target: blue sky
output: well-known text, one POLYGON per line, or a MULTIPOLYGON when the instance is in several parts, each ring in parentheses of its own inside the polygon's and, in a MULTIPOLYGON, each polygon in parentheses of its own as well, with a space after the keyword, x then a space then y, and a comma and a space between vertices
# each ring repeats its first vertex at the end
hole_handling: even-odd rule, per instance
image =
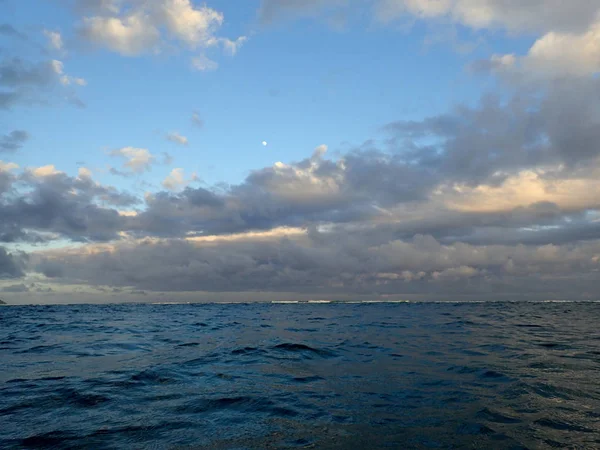
MULTIPOLYGON (((80 161, 93 169, 116 163, 105 156, 107 150, 130 146, 144 148, 157 155, 167 152, 174 157, 171 166, 155 168, 144 179, 157 185, 172 166, 195 170, 209 184, 220 182, 238 183, 252 170, 280 161, 300 160, 317 145, 326 144, 334 151, 382 137, 379 127, 398 118, 415 119, 439 113, 460 102, 474 103, 490 81, 467 72, 466 65, 487 53, 501 53, 505 48, 526 47, 528 39, 508 39, 499 34, 483 37, 483 46, 463 55, 446 42, 427 43, 437 35, 426 24, 417 22, 404 29, 394 26, 377 26, 367 19, 354 17, 342 30, 323 21, 306 20, 286 20, 277 24, 260 24, 258 18, 259 1, 233 5, 230 1, 208 5, 224 13, 225 21, 220 33, 232 38, 250 34, 250 39, 234 57, 214 53, 220 68, 202 73, 191 68, 187 51, 174 50, 169 55, 126 57, 100 49, 85 48, 60 58, 60 51, 50 55, 63 61, 68 72, 86 80, 86 86, 76 90, 85 108, 56 100, 52 106, 41 108, 21 107, 4 114, 9 128, 27 128, 33 137, 14 161, 24 166, 52 164, 74 174, 80 161), (164 134, 176 131, 190 140, 185 148, 165 140, 164 134), (201 130, 190 121, 195 111, 206 124, 201 130)), ((45 47, 44 29, 62 32, 64 42, 82 48, 73 29, 78 17, 60 3, 31 1, 8 4, 9 16, 16 27, 33 31, 31 37, 45 47)), ((457 40, 472 40, 476 33, 462 27, 456 27, 457 40)), ((99 170, 99 178, 117 185, 126 185, 129 180, 103 176, 99 170)))
POLYGON ((52 301, 69 293, 102 300, 107 290, 118 289, 120 294, 143 291, 148 295, 212 295, 218 292, 283 291, 298 296, 394 295, 427 297, 480 295, 565 296, 571 292, 561 282, 541 293, 534 287, 551 274, 577 278, 591 293, 600 258, 598 219, 598 80, 600 53, 600 6, 584 0, 549 5, 541 0, 508 5, 501 0, 256 0, 243 2, 176 0, 5 0, 0 3, 0 284, 19 301, 52 301), (169 277, 137 263, 140 258, 174 268, 169 277))

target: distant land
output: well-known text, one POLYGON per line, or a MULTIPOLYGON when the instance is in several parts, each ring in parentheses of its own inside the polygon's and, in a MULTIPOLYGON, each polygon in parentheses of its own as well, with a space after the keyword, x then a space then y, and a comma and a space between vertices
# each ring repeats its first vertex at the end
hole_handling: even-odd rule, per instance
POLYGON ((6 305, 6 303, 0 299, 0 305, 6 305))

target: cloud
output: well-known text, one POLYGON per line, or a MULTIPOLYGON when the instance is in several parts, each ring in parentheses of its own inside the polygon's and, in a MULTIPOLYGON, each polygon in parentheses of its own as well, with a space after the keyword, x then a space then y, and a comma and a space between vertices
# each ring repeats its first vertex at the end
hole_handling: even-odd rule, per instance
POLYGON ((204 121, 198 112, 194 112, 192 115, 192 124, 199 128, 203 128, 204 126, 204 121))
POLYGON ((15 130, 7 134, 0 137, 0 152, 13 152, 21 148, 24 144, 29 138, 29 134, 23 130, 15 130))
POLYGON ((120 157, 126 159, 122 166, 134 173, 142 173, 150 170, 152 165, 155 161, 155 158, 147 149, 130 147, 123 147, 123 148, 114 150, 109 153, 112 156, 120 157))
POLYGON ((50 47, 55 50, 62 51, 64 48, 64 43, 61 35, 60 32, 48 30, 44 29, 44 34, 48 40, 50 47))
POLYGON ((149 18, 145 15, 141 13, 135 13, 123 18, 113 17, 88 17, 84 18, 81 32, 84 37, 96 45, 101 46, 125 56, 135 56, 150 50, 156 46, 159 40, 160 34, 158 29, 150 23, 149 18))
POLYGON ((378 5, 377 14, 379 19, 386 22, 408 14, 424 19, 446 19, 478 30, 499 28, 515 33, 537 33, 541 34, 524 56, 506 55, 494 56, 490 61, 490 68, 517 70, 540 77, 571 76, 586 76, 600 71, 600 4, 592 1, 566 2, 559 0, 537 0, 525 2, 516 2, 501 0, 442 0, 438 1, 422 0, 383 0, 378 5))
POLYGON ((218 69, 218 63, 210 59, 204 55, 198 55, 192 59, 192 67, 199 71, 212 71, 218 69))
MULTIPOLYGON (((526 55, 495 55, 486 62, 479 62, 479 68, 509 70, 525 75, 547 78, 566 76, 587 76, 600 72, 600 3, 586 0, 571 2, 560 0, 533 0, 529 1, 495 0, 379 0, 372 3, 372 14, 379 23, 386 24, 399 20, 416 19, 444 24, 458 24, 477 31, 488 30, 505 30, 512 36, 519 34, 538 36, 526 55)), ((340 0, 321 0, 299 1, 263 0, 258 16, 263 23, 270 23, 283 17, 326 16, 333 11, 343 10, 348 2, 340 0)), ((459 48, 466 47, 463 42, 459 48)))
POLYGON ((591 75, 600 72, 600 16, 598 21, 583 33, 571 33, 549 32, 535 42, 526 56, 520 58, 520 63, 525 70, 539 75, 552 74, 560 75, 581 76, 591 75))
POLYGON ((259 20, 264 24, 269 24, 282 19, 290 17, 309 17, 321 14, 328 14, 339 9, 338 8, 348 5, 348 0, 263 0, 259 12, 259 20))
POLYGON ((177 191, 184 188, 190 183, 197 180, 197 177, 195 173, 193 173, 190 179, 186 179, 182 168, 174 168, 169 174, 162 182, 162 186, 166 189, 170 191, 177 191))
POLYGON ((212 37, 214 33, 222 24, 224 19, 223 14, 206 6, 196 7, 188 0, 161 0, 157 6, 158 11, 157 15, 170 33, 193 48, 203 44, 212 37))
MULTIPOLYGON (((247 38, 243 36, 235 40, 215 36, 225 20, 222 13, 206 6, 196 6, 189 0, 149 0, 142 2, 131 1, 123 2, 112 2, 99 9, 102 14, 84 17, 80 26, 81 35, 94 44, 126 56, 136 56, 146 53, 158 53, 169 44, 180 45, 191 51, 219 45, 231 54, 235 53, 247 38)), ((192 65, 199 70, 213 70, 217 65, 202 54, 193 59, 192 65)), ((99 8, 93 8, 97 13, 99 8)))
MULTIPOLYGON (((30 62, 18 57, 10 57, 0 61, 0 88, 4 89, 0 94, 0 108, 7 109, 19 103, 39 103, 52 93, 57 85, 68 86, 72 84, 82 86, 86 84, 85 80, 65 74, 64 65, 61 61, 55 60, 36 62, 30 62)), ((76 96, 72 93, 71 98, 77 100, 76 96)))
POLYGON ((165 152, 162 153, 163 158, 161 162, 162 165, 171 165, 173 162, 174 158, 169 153, 165 152))
POLYGON ((119 238, 119 233, 125 227, 124 218, 119 214, 118 209, 136 204, 140 201, 135 197, 109 186, 104 186, 94 181, 89 170, 81 169, 77 177, 71 177, 56 169, 52 165, 28 169, 20 173, 15 173, 16 165, 0 165, 0 242, 24 242, 39 243, 59 239, 70 239, 74 241, 104 241, 119 238))
POLYGON ((56 60, 52 60, 51 63, 52 67, 55 72, 59 77, 60 83, 66 86, 71 84, 75 84, 81 86, 87 85, 86 79, 80 78, 72 77, 64 73, 64 64, 60 61, 56 60))
POLYGON ((600 7, 596 2, 591 1, 565 2, 561 0, 532 0, 525 2, 506 0, 382 0, 377 3, 376 13, 379 19, 383 21, 394 20, 408 14, 425 19, 447 19, 475 29, 492 28, 501 28, 516 32, 547 32, 551 30, 557 30, 563 32, 579 32, 588 28, 597 18, 600 7))
POLYGON ((60 282, 126 287, 155 291, 282 291, 302 293, 359 295, 369 293, 375 298, 381 294, 420 295, 427 298, 459 298, 471 295, 492 299, 517 292, 522 296, 537 294, 581 299, 600 285, 597 277, 600 247, 598 243, 574 246, 543 245, 539 246, 503 246, 499 245, 477 246, 460 243, 443 245, 431 236, 419 235, 406 241, 394 239, 379 245, 349 233, 309 231, 305 234, 246 238, 197 243, 185 240, 166 240, 123 243, 91 252, 69 252, 51 251, 34 255, 34 265, 51 263, 61 268, 60 282), (580 286, 577 292, 569 291, 565 279, 580 286))
POLYGON ((187 137, 183 136, 176 132, 171 132, 166 135, 166 139, 177 144, 185 146, 188 145, 188 141, 187 137))
POLYGON ((3 292, 16 293, 25 292, 29 292, 29 288, 24 284, 20 283, 22 284, 16 284, 3 287, 0 290, 3 292))
POLYGON ((0 35, 5 36, 16 38, 22 40, 27 40, 27 36, 24 34, 15 29, 12 25, 5 23, 4 24, 0 24, 0 35))
POLYGON ((23 261, 19 258, 12 254, 7 252, 5 248, 0 247, 0 279, 7 278, 18 278, 24 275, 23 268, 23 261))
POLYGON ((206 44, 207 47, 220 46, 224 49, 225 52, 232 56, 234 56, 245 43, 249 39, 245 36, 241 36, 234 40, 226 38, 212 38, 207 41, 206 44))
POLYGON ((76 0, 73 5, 76 11, 83 13, 110 14, 114 14, 118 13, 123 2, 122 0, 76 0))

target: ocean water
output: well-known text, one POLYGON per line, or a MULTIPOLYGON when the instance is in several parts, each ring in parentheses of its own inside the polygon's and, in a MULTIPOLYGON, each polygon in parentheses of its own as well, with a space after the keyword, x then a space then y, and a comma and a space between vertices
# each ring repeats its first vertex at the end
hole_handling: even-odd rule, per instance
POLYGON ((13 306, 0 308, 0 448, 175 449, 336 448, 476 448, 487 449, 600 448, 600 303, 483 303, 433 304, 427 303, 311 304, 82 305, 60 306, 13 306))

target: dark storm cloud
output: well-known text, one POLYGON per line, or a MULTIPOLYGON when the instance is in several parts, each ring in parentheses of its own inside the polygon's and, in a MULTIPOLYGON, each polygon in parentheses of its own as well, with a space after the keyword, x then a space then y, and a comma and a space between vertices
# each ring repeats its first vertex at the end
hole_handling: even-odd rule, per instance
POLYGON ((0 152, 13 152, 21 148, 24 144, 29 138, 29 134, 23 130, 15 130, 5 135, 0 136, 0 152))

